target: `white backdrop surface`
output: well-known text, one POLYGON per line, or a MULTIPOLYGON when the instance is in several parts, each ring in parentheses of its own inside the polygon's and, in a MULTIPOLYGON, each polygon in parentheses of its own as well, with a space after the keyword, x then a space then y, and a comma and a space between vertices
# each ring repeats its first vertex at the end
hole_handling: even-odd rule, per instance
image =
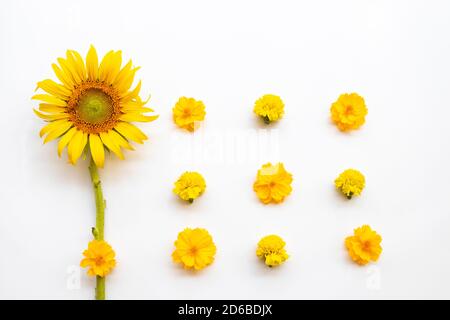
POLYGON ((118 265, 107 281, 107 296, 112 299, 232 298, 237 299, 366 298, 450 298, 450 205, 449 201, 450 161, 450 1, 131 1, 4 1, 0 5, 0 132, 2 137, 0 195, 0 299, 92 299, 94 283, 78 266, 82 252, 91 238, 90 229, 94 222, 94 201, 85 160, 74 167, 57 158, 55 142, 43 146, 37 132, 44 123, 31 112, 36 103, 30 100, 38 80, 54 77, 50 65, 69 48, 85 54, 92 43, 102 56, 109 49, 119 49, 137 65, 143 66, 137 76, 143 80, 143 95, 152 94, 150 105, 161 116, 157 121, 141 126, 151 139, 134 152, 126 152, 126 162, 110 157, 101 173, 107 205, 106 237, 116 250, 118 265), (218 248, 215 264, 194 275, 173 264, 170 257, 177 233, 187 226, 208 228, 218 248), (293 192, 282 205, 262 205, 251 188, 258 168, 267 161, 282 161, 294 177, 293 192), (369 111, 366 124, 358 131, 343 135, 329 120, 329 105, 343 92, 357 92, 365 97, 369 111), (342 241, 356 227, 368 223, 383 236, 383 252, 378 262, 361 268, 350 261, 342 241), (182 94, 204 100, 207 114, 201 130, 195 136, 174 126, 170 110, 182 94), (277 233, 286 240, 290 259, 280 268, 268 269, 254 255, 256 243, 263 235, 277 233), (191 206, 180 203, 172 193, 172 184, 184 170, 199 170, 207 181, 207 192, 191 206), (252 114, 253 102, 264 93, 280 94, 286 105, 285 119, 266 128, 252 114), (352 166, 366 174, 367 186, 361 197, 348 201, 334 190, 333 179, 342 171, 352 166))

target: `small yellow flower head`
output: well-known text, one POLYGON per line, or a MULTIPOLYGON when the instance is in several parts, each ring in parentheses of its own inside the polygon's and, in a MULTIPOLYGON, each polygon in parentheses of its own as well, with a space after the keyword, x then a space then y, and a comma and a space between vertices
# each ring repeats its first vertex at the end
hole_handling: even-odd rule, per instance
POLYGON ((262 117, 265 123, 268 124, 273 121, 281 119, 284 113, 284 104, 280 97, 276 95, 268 94, 259 98, 255 103, 254 107, 254 111, 258 116, 262 117))
POLYGON ((336 188, 340 190, 349 200, 355 195, 360 195, 365 186, 365 178, 363 174, 357 170, 353 169, 347 169, 338 176, 335 180, 335 184, 336 188))
POLYGON ((185 269, 189 269, 200 270, 209 265, 213 262, 216 252, 216 247, 211 236, 207 230, 199 228, 193 229, 187 228, 178 234, 178 237, 174 244, 176 248, 172 254, 172 258, 175 263, 181 263, 185 269))
POLYGON ((191 203, 197 198, 204 192, 206 188, 206 184, 204 178, 200 173, 196 172, 184 172, 175 183, 175 188, 174 186, 173 192, 178 195, 182 199, 188 201, 191 203))
POLYGON ((352 260, 361 265, 364 265, 371 261, 377 261, 382 251, 382 248, 380 244, 383 238, 373 230, 368 225, 364 225, 354 230, 354 235, 350 236, 345 239, 345 245, 347 249, 352 260))
POLYGON ((365 123, 365 117, 368 112, 364 99, 356 93, 352 93, 350 94, 344 94, 340 95, 337 101, 332 104, 331 109, 331 116, 332 120, 337 126, 341 131, 346 131, 358 128, 365 123))
POLYGON ((281 162, 273 166, 271 163, 267 163, 258 171, 256 180, 254 183, 253 188, 260 200, 265 204, 267 204, 271 202, 275 203, 279 203, 283 201, 285 197, 291 193, 292 189, 291 184, 293 179, 291 174, 285 170, 284 166, 281 162))
POLYGON ((270 235, 264 237, 259 241, 258 246, 256 252, 257 257, 264 259, 266 265, 270 267, 277 266, 281 264, 288 259, 289 256, 284 248, 285 247, 285 243, 282 238, 276 235, 270 235))
POLYGON ((112 247, 106 242, 102 240, 92 240, 88 245, 88 249, 83 252, 84 258, 80 263, 80 267, 89 267, 87 274, 93 276, 98 276, 103 277, 110 273, 116 264, 115 253, 112 247))
POLYGON ((206 113, 205 110, 205 106, 202 101, 196 100, 193 98, 181 97, 178 101, 173 108, 173 118, 175 123, 180 127, 186 129, 190 131, 194 131, 197 127, 198 122, 203 121, 206 113))

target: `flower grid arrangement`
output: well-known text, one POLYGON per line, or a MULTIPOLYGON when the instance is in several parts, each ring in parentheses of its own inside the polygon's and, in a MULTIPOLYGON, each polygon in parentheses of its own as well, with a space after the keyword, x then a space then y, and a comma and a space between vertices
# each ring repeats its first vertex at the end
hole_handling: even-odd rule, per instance
MULTIPOLYGON (((138 67, 133 66, 131 60, 122 66, 122 51, 110 51, 99 61, 96 49, 91 45, 85 60, 77 51, 68 50, 65 58, 57 58, 58 63, 51 66, 59 82, 47 79, 37 83, 37 88, 45 92, 36 94, 31 98, 40 101, 38 110, 34 109, 35 114, 48 123, 39 132, 45 143, 58 139, 57 152, 59 158, 67 147, 68 162, 75 165, 80 158, 90 158, 89 170, 94 192, 96 208, 96 223, 92 230, 93 238, 84 252, 80 265, 87 268, 88 275, 96 277, 95 297, 99 300, 106 299, 106 277, 116 266, 116 255, 114 249, 104 239, 105 205, 98 168, 103 168, 106 152, 113 153, 120 159, 124 159, 123 150, 134 150, 132 142, 142 144, 148 137, 132 122, 152 122, 159 116, 146 114, 154 112, 140 96, 141 82, 132 88, 138 67)), ((187 269, 197 271, 213 263, 217 249, 212 237, 205 228, 186 228, 178 234, 171 260, 187 269)), ((285 168, 283 163, 266 163, 258 170, 253 188, 259 200, 265 205, 282 203, 292 192, 293 176, 285 168)), ((364 99, 356 93, 341 94, 330 108, 331 120, 341 132, 358 129, 365 123, 367 109, 364 99)), ((381 236, 367 224, 354 229, 354 234, 345 238, 344 243, 351 260, 360 265, 377 261, 382 251, 381 236)), ((192 98, 180 97, 172 109, 174 122, 177 126, 190 132, 195 131, 206 116, 204 102, 192 98)), ((285 242, 279 235, 266 235, 257 243, 256 254, 268 267, 277 267, 289 259, 285 242)), ((182 174, 174 184, 173 192, 183 201, 192 203, 206 191, 206 181, 200 173, 187 171, 182 174)), ((283 100, 278 95, 266 94, 256 100, 253 111, 266 124, 281 120, 285 113, 283 100)), ((335 188, 348 199, 361 195, 366 183, 364 175, 356 169, 346 169, 334 180, 335 188)))

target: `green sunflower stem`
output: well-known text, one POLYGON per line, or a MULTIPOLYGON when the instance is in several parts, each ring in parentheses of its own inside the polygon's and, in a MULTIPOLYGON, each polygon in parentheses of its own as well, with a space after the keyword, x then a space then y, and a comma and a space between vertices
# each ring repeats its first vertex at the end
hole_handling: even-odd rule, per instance
MULTIPOLYGON (((106 203, 104 199, 98 169, 92 157, 91 158, 89 169, 90 175, 94 190, 96 207, 96 227, 91 230, 96 240, 104 240, 104 215, 105 211, 106 203)), ((95 294, 96 300, 105 300, 105 277, 96 276, 96 285, 95 294)))

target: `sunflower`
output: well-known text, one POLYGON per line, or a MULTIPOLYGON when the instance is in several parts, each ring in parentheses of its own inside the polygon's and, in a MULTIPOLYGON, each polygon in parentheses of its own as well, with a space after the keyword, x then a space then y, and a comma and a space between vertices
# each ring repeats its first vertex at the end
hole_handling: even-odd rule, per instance
POLYGON ((36 90, 41 89, 47 94, 36 94, 31 98, 40 101, 39 110, 34 109, 35 114, 49 123, 40 130, 40 137, 45 137, 44 143, 60 138, 57 149, 60 157, 66 146, 70 163, 75 164, 85 149, 89 149, 95 164, 100 167, 104 166, 105 148, 121 159, 124 158, 121 148, 133 150, 129 142, 133 141, 142 144, 148 137, 130 122, 149 122, 154 120, 159 116, 148 116, 143 114, 154 111, 144 106, 148 103, 140 98, 141 81, 132 89, 135 74, 140 67, 133 67, 131 60, 122 67, 122 51, 109 51, 99 63, 96 49, 91 46, 84 61, 79 52, 68 50, 65 58, 57 58, 58 64, 51 65, 60 83, 49 79, 38 82, 36 90))

